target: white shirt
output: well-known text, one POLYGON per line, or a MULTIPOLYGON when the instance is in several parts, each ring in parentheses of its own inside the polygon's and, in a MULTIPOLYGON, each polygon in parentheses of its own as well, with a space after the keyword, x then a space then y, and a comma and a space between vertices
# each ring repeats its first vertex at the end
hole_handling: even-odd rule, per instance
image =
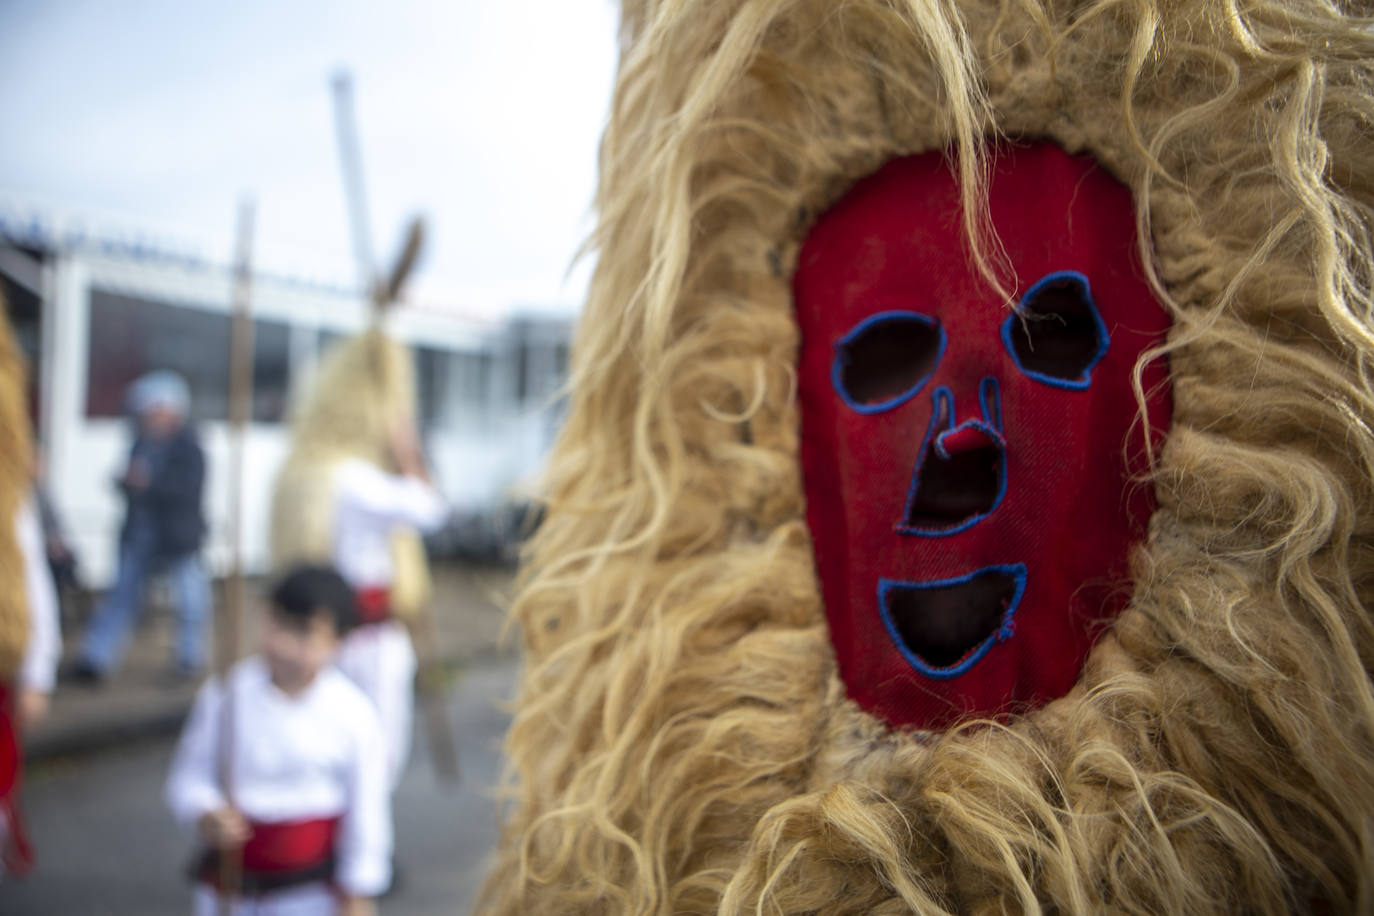
POLYGON ((18 680, 21 687, 47 693, 52 693, 61 649, 61 642, 56 591, 47 561, 45 545, 35 501, 31 497, 21 505, 15 519, 15 530, 24 565, 25 588, 30 624, 28 638, 18 680))
MULTIPOLYGON (((265 660, 255 655, 235 665, 228 677, 232 694, 232 776, 234 805, 249 820, 275 822, 343 816, 336 838, 336 881, 348 894, 374 897, 389 886, 392 831, 386 752, 380 725, 371 702, 343 675, 332 667, 322 670, 301 695, 289 696, 272 684, 265 660)), ((218 778, 224 692, 214 678, 201 688, 177 748, 166 785, 166 800, 175 818, 190 830, 203 814, 226 805, 218 778)))
POLYGON ((391 584, 393 577, 391 537, 397 527, 407 527, 429 532, 441 526, 448 513, 448 508, 440 494, 430 485, 416 477, 390 474, 364 460, 350 459, 340 463, 334 470, 335 527, 334 532, 334 565, 345 580, 355 587, 385 587, 391 584))

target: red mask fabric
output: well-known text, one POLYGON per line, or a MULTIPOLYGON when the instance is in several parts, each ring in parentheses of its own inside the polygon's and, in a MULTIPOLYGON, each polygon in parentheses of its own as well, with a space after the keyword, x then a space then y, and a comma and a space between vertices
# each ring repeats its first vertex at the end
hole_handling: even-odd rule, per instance
MULTIPOLYGON (((1030 710, 1070 690, 1096 637, 1126 604, 1129 547, 1141 539, 1155 505, 1152 488, 1139 482, 1146 450, 1130 376, 1143 351, 1162 342, 1172 322, 1143 278, 1130 193, 1087 156, 1071 156, 1048 142, 998 149, 988 191, 991 220, 1016 278, 1015 314, 973 267, 963 233, 958 181, 939 151, 895 160, 857 185, 815 224, 801 251, 793 289, 800 331, 801 454, 815 556, 841 676, 857 705, 893 725, 942 730, 964 718, 1030 710)), ((1171 405, 1165 364, 1153 359, 1144 373, 1149 428, 1157 438, 1169 427, 1171 405)))

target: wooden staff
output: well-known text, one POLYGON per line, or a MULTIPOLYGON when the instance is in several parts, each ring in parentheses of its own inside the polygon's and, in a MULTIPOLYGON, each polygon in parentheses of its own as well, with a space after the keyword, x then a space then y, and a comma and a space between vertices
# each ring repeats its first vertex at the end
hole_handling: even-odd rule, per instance
POLYGON ((358 271, 360 285, 368 295, 374 294, 376 279, 370 232, 371 228, 363 180, 361 156, 353 110, 351 76, 346 70, 334 74, 333 84, 336 137, 339 145, 341 169, 354 251, 355 266, 358 271))
MULTIPOLYGON (((428 743, 436 776, 441 781, 455 786, 460 779, 456 736, 449 715, 445 677, 438 649, 438 633, 431 604, 426 604, 405 622, 417 655, 417 689, 429 739, 428 743)), ((419 257, 425 237, 423 221, 417 217, 409 225, 403 245, 389 274, 374 283, 373 304, 378 317, 395 304, 419 257)))
MULTIPOLYGON (((250 199, 240 203, 230 346, 229 410, 230 432, 229 508, 228 526, 230 555, 224 602, 219 618, 216 660, 216 674, 223 691, 218 740, 218 776, 227 805, 236 808, 233 784, 234 718, 234 694, 229 688, 228 674, 240 651, 239 640, 246 604, 242 551, 245 432, 252 410, 254 330, 251 315, 251 250, 255 206, 250 199)), ((219 912, 228 916, 242 879, 242 849, 222 850, 219 859, 220 873, 219 912)))
POLYGON ((431 760, 437 780, 455 787, 461 779, 456 732, 449 717, 447 677, 437 650, 438 634, 433 609, 427 604, 416 613, 415 619, 405 622, 417 651, 417 688, 426 724, 431 760))

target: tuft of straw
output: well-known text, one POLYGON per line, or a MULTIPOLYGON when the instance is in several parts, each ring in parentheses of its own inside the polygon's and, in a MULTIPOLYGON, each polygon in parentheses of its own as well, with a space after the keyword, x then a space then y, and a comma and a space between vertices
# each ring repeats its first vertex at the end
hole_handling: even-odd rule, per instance
POLYGON ((14 339, 4 298, 0 294, 0 583, 4 584, 0 591, 0 685, 11 681, 20 668, 30 629, 24 570, 25 566, 16 531, 16 518, 21 507, 30 497, 33 486, 33 459, 30 422, 26 398, 27 371, 24 359, 14 339))
MULTIPOLYGON (((334 504, 333 471, 339 462, 355 458, 384 468, 391 466, 390 430, 401 418, 415 415, 416 394, 412 356, 406 347, 377 327, 336 344, 325 354, 293 414, 290 451, 274 483, 271 510, 271 556, 273 568, 279 571, 299 562, 333 562, 334 504)), ((428 601, 430 578, 421 543, 412 531, 397 531, 392 540, 395 577, 392 584, 393 607, 403 616, 413 615, 428 601)))

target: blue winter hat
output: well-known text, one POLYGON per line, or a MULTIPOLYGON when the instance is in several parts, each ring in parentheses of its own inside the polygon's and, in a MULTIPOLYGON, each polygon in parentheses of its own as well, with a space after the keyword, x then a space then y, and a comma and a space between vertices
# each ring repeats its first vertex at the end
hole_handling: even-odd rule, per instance
POLYGON ((163 407, 169 408, 183 415, 187 413, 190 397, 189 389, 183 377, 172 370, 157 370, 144 375, 135 381, 129 390, 128 399, 130 409, 135 415, 140 415, 154 408, 163 407))

